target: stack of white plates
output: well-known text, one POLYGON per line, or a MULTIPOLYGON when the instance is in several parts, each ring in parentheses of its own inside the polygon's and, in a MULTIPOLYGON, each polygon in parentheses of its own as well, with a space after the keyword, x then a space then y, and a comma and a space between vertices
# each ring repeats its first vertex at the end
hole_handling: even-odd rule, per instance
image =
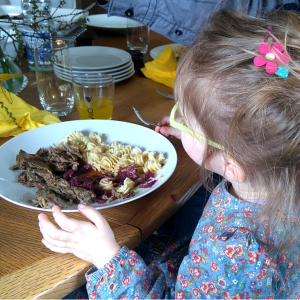
POLYGON ((58 77, 67 81, 71 82, 73 77, 84 74, 89 73, 103 73, 111 75, 115 80, 115 82, 119 82, 126 79, 130 77, 135 73, 134 66, 131 56, 128 52, 116 48, 96 46, 82 46, 78 47, 69 48, 70 63, 72 70, 72 77, 69 71, 64 69, 60 64, 56 64, 54 70, 58 77))

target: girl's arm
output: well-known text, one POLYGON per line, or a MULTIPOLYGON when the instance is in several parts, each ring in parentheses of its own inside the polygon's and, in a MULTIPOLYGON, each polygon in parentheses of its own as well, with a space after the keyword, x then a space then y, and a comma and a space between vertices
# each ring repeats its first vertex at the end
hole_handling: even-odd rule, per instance
MULTIPOLYGON (((143 298, 153 296, 157 298, 163 298, 174 290, 176 275, 183 255, 180 255, 180 262, 173 268, 165 264, 155 264, 147 266, 142 258, 135 252, 125 247, 121 249, 115 239, 113 232, 105 219, 98 211, 91 207, 79 204, 78 209, 90 222, 81 221, 69 218, 63 214, 58 206, 53 206, 53 216, 60 229, 51 223, 45 214, 41 213, 38 218, 41 232, 43 235, 43 244, 52 251, 60 253, 71 253, 78 257, 95 265, 86 273, 87 283, 87 291, 91 299, 108 298, 120 298, 123 296, 129 299, 136 297, 143 298), (170 272, 173 279, 170 279, 170 272)), ((178 245, 179 250, 183 248, 182 245, 178 245)), ((174 258, 174 266, 178 259, 174 258)))

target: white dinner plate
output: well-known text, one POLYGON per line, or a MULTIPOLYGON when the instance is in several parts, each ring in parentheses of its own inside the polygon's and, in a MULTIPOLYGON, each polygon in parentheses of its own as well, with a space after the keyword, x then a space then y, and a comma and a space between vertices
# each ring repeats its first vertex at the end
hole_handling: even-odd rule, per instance
MULTIPOLYGON (((115 83, 117 83, 126 79, 134 75, 135 71, 134 69, 130 71, 125 74, 120 75, 122 76, 114 77, 115 81, 115 83)), ((59 78, 65 81, 72 83, 72 78, 59 74, 56 74, 59 78)), ((92 81, 89 83, 93 83, 92 81)))
MULTIPOLYGON (((150 188, 135 188, 136 196, 125 199, 118 199, 109 203, 100 204, 88 203, 97 209, 102 209, 116 206, 136 200, 152 192, 163 185, 170 177, 174 171, 177 163, 177 156, 175 148, 170 141, 160 134, 151 129, 138 125, 130 123, 110 120, 80 120, 58 123, 44 126, 21 134, 11 139, 0 147, 0 196, 6 200, 22 207, 42 211, 51 211, 51 209, 45 209, 34 207, 30 201, 35 198, 36 190, 17 182, 17 177, 23 170, 10 171, 10 167, 16 164, 16 157, 21 149, 28 153, 34 153, 41 148, 47 148, 59 143, 66 135, 77 129, 86 135, 91 132, 96 132, 103 135, 103 142, 108 143, 115 141, 135 147, 139 147, 143 151, 154 151, 157 153, 162 152, 166 158, 164 166, 156 174, 156 178, 157 182, 150 188)), ((63 209, 64 212, 78 212, 77 205, 74 204, 68 208, 63 209)))
POLYGON ((104 30, 115 31, 126 30, 127 26, 127 18, 120 17, 116 16, 112 16, 108 17, 107 14, 98 14, 96 15, 92 15, 88 17, 89 21, 86 24, 93 27, 100 28, 104 30))
MULTIPOLYGON (((131 60, 129 64, 126 64, 126 67, 119 69, 118 68, 115 72, 114 68, 112 71, 108 70, 98 70, 100 71, 94 70, 91 72, 91 70, 87 71, 82 71, 72 70, 72 73, 73 77, 88 73, 102 73, 113 75, 118 75, 128 71, 135 67, 132 61, 131 60)), ((69 75, 70 69, 64 69, 59 66, 55 65, 54 66, 54 70, 61 74, 70 76, 69 75)), ((93 75, 90 76, 93 77, 93 75)))
POLYGON ((117 83, 129 78, 135 74, 135 70, 133 69, 131 73, 123 77, 115 79, 115 83, 117 83))
POLYGON ((95 69, 91 70, 84 70, 84 69, 80 71, 75 69, 72 69, 73 76, 77 75, 81 75, 81 74, 97 72, 99 73, 116 74, 120 72, 124 72, 124 70, 131 69, 134 65, 132 60, 129 61, 129 62, 124 65, 120 66, 122 67, 108 69, 100 70, 95 69))
MULTIPOLYGON (((155 48, 153 48, 150 52, 150 56, 154 59, 156 59, 166 47, 170 45, 161 45, 163 46, 159 46, 155 48)), ((177 46, 183 46, 180 44, 169 44, 171 45, 173 49, 177 46)))
POLYGON ((91 70, 95 69, 99 70, 112 68, 121 66, 131 60, 131 55, 127 52, 123 50, 115 48, 110 47, 94 46, 83 46, 79 47, 73 47, 69 49, 70 62, 72 69, 83 70, 81 69, 87 70, 91 70))
MULTIPOLYGON (((115 79, 115 83, 119 82, 130 77, 134 74, 135 70, 133 65, 130 69, 126 69, 125 71, 120 74, 109 74, 115 79)), ((58 70, 54 70, 55 74, 61 79, 70 82, 72 82, 72 77, 68 74, 64 72, 62 72, 58 70)), ((95 83, 98 81, 93 82, 93 77, 91 74, 91 78, 90 83, 95 83)))
MULTIPOLYGON (((99 73, 113 72, 125 69, 126 68, 130 68, 133 63, 134 62, 130 59, 129 61, 124 64, 121 65, 116 67, 103 69, 103 68, 98 69, 98 68, 87 69, 83 68, 73 68, 72 66, 72 71, 73 73, 78 75, 81 74, 93 72, 101 72, 99 73)), ((61 64, 57 63, 56 62, 55 66, 60 69, 63 69, 61 64)), ((65 65, 64 68, 66 68, 65 65)))
MULTIPOLYGON (((121 77, 130 73, 131 73, 134 68, 134 66, 131 66, 131 67, 120 71, 115 73, 106 72, 105 74, 108 74, 115 78, 120 77, 121 77)), ((93 76, 95 75, 90 75, 90 78, 93 79, 96 77, 97 77, 97 75, 93 76)), ((77 74, 73 74, 73 77, 77 76, 75 75, 77 74)))

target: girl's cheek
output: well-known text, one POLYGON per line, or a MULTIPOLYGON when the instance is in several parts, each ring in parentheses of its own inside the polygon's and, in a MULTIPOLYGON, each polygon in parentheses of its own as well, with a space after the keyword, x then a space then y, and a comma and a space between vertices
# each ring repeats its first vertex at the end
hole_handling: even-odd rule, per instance
POLYGON ((181 136, 182 143, 184 148, 186 152, 198 165, 202 165, 202 162, 205 150, 205 144, 192 137, 185 133, 182 133, 181 136))

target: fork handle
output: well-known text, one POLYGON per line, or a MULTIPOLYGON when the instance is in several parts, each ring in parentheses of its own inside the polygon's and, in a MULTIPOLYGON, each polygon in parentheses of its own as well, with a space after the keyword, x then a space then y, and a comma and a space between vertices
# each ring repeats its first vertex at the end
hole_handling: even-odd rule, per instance
POLYGON ((150 122, 146 122, 149 124, 147 125, 156 126, 154 127, 159 126, 157 124, 150 122))

